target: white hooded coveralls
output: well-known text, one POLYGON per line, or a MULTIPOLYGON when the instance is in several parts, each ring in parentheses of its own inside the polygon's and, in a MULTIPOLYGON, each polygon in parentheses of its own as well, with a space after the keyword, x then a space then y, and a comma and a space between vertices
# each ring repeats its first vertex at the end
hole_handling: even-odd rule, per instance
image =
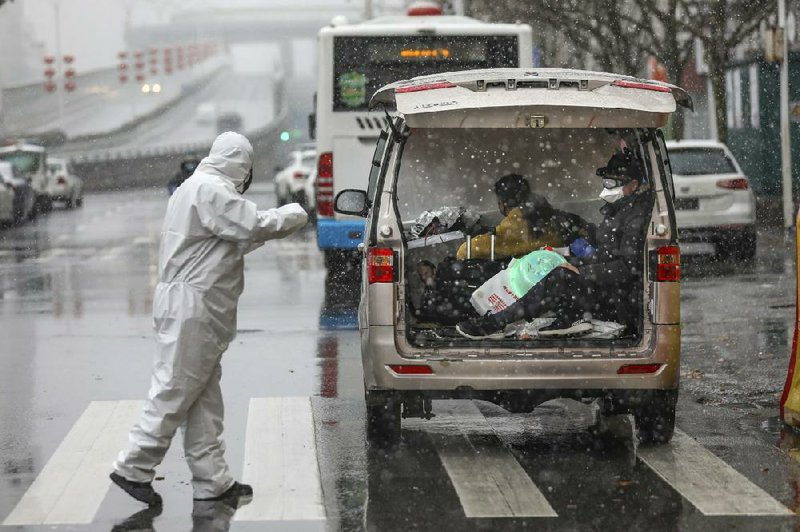
POLYGON ((155 468, 162 460, 178 427, 182 427, 186 460, 191 470, 194 498, 213 498, 225 492, 234 482, 223 455, 223 403, 220 386, 221 356, 235 335, 237 303, 243 288, 243 255, 268 240, 285 237, 305 225, 308 216, 298 204, 262 211, 239 193, 252 167, 253 150, 248 140, 238 133, 226 132, 216 139, 208 156, 202 160, 192 177, 186 180, 170 198, 162 230, 159 258, 159 281, 155 291, 153 313, 157 350, 148 398, 142 416, 130 433, 128 447, 120 453, 114 467, 116 472, 132 482, 152 482, 155 468))

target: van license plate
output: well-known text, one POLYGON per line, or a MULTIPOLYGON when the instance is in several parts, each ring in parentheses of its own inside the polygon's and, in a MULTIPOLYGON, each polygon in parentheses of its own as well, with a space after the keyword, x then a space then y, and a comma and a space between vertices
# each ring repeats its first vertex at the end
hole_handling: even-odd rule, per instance
POLYGON ((682 255, 704 255, 706 254, 711 255, 715 254, 715 245, 711 243, 695 242, 691 242, 687 243, 680 243, 680 250, 682 255))
POLYGON ((699 202, 698 198, 676 198, 674 201, 674 205, 675 209, 680 210, 697 210, 699 207, 699 202))

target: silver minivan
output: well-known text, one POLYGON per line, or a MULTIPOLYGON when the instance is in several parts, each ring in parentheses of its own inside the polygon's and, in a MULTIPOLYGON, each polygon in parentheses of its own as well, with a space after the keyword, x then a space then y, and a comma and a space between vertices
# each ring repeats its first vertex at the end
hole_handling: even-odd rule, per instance
MULTIPOLYGON (((683 89, 664 83, 599 72, 556 69, 490 69, 423 76, 385 86, 374 95, 371 104, 394 112, 391 124, 380 134, 372 164, 367 190, 345 190, 336 196, 337 211, 367 218, 363 257, 362 297, 359 314, 367 414, 367 435, 373 443, 392 444, 398 441, 403 417, 431 418, 433 399, 473 399, 490 401, 512 412, 529 412, 544 402, 558 397, 598 403, 603 415, 633 414, 642 442, 667 442, 672 437, 678 393, 680 353, 680 255, 673 202, 674 191, 661 130, 678 104, 691 108, 691 100, 683 89), (596 287, 599 312, 589 317, 590 326, 578 336, 537 335, 537 328, 558 315, 527 316, 497 337, 464 337, 447 314, 421 316, 415 310, 433 275, 421 271, 450 268, 477 227, 494 228, 501 220, 494 188, 498 178, 509 173, 525 177, 531 192, 550 206, 593 229, 603 224, 604 169, 612 155, 624 151, 640 163, 644 213, 635 230, 640 244, 625 257, 635 276, 615 288, 632 302, 624 315, 604 299, 604 287, 596 287)), ((494 257, 500 269, 507 267, 509 257, 494 257)), ((572 246, 557 250, 569 260, 572 246)), ((582 244, 593 245, 589 233, 582 244)))

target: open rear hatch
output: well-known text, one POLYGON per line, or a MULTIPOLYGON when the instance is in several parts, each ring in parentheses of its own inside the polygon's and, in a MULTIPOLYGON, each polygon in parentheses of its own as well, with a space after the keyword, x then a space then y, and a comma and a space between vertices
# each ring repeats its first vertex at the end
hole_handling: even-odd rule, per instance
MULTIPOLYGON (((596 317, 592 334, 574 338, 544 338, 536 336, 536 326, 518 325, 515 333, 504 339, 467 339, 455 331, 453 315, 436 320, 418 312, 427 287, 421 270, 432 266, 438 272, 449 261, 456 260, 468 234, 486 234, 501 221, 494 189, 495 180, 506 174, 519 174, 528 179, 532 193, 558 211, 585 221, 591 232, 602 222, 602 179, 595 174, 618 149, 629 148, 648 170, 644 190, 652 212, 657 190, 663 189, 662 176, 653 174, 649 147, 652 129, 663 126, 678 104, 691 108, 691 100, 684 90, 668 84, 608 74, 554 69, 511 69, 454 73, 423 77, 386 86, 374 95, 371 105, 395 106, 411 130, 397 168, 396 209, 404 228, 403 285, 405 311, 400 314, 398 328, 413 348, 469 348, 515 350, 548 346, 629 346, 639 344, 650 326, 646 314, 649 287, 645 240, 651 220, 642 221, 640 247, 635 250, 637 278, 624 286, 630 304, 622 317, 613 308, 596 317)), ((495 260, 505 266, 513 256, 521 257, 518 248, 516 254, 497 253, 495 260)), ((541 244, 564 249, 572 243, 563 239, 546 242, 546 236, 541 244)), ((434 273, 435 284, 442 280, 434 273)))

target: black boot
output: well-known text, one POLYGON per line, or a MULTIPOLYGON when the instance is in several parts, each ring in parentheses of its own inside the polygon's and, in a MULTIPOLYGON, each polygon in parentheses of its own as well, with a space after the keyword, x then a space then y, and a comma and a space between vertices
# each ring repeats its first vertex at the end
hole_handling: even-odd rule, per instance
POLYGON ((482 317, 474 318, 460 322, 456 327, 456 331, 463 336, 470 339, 500 339, 505 337, 504 331, 506 323, 497 319, 492 315, 488 315, 482 317))
POLYGON ((237 501, 241 498, 251 498, 253 494, 253 490, 250 485, 234 482, 230 488, 220 495, 210 498, 195 498, 194 501, 222 501, 226 502, 233 501, 237 501))
POLYGON ((111 472, 110 478, 114 483, 133 498, 150 506, 157 506, 162 504, 162 497, 152 488, 152 483, 134 482, 127 479, 115 472, 111 472))

